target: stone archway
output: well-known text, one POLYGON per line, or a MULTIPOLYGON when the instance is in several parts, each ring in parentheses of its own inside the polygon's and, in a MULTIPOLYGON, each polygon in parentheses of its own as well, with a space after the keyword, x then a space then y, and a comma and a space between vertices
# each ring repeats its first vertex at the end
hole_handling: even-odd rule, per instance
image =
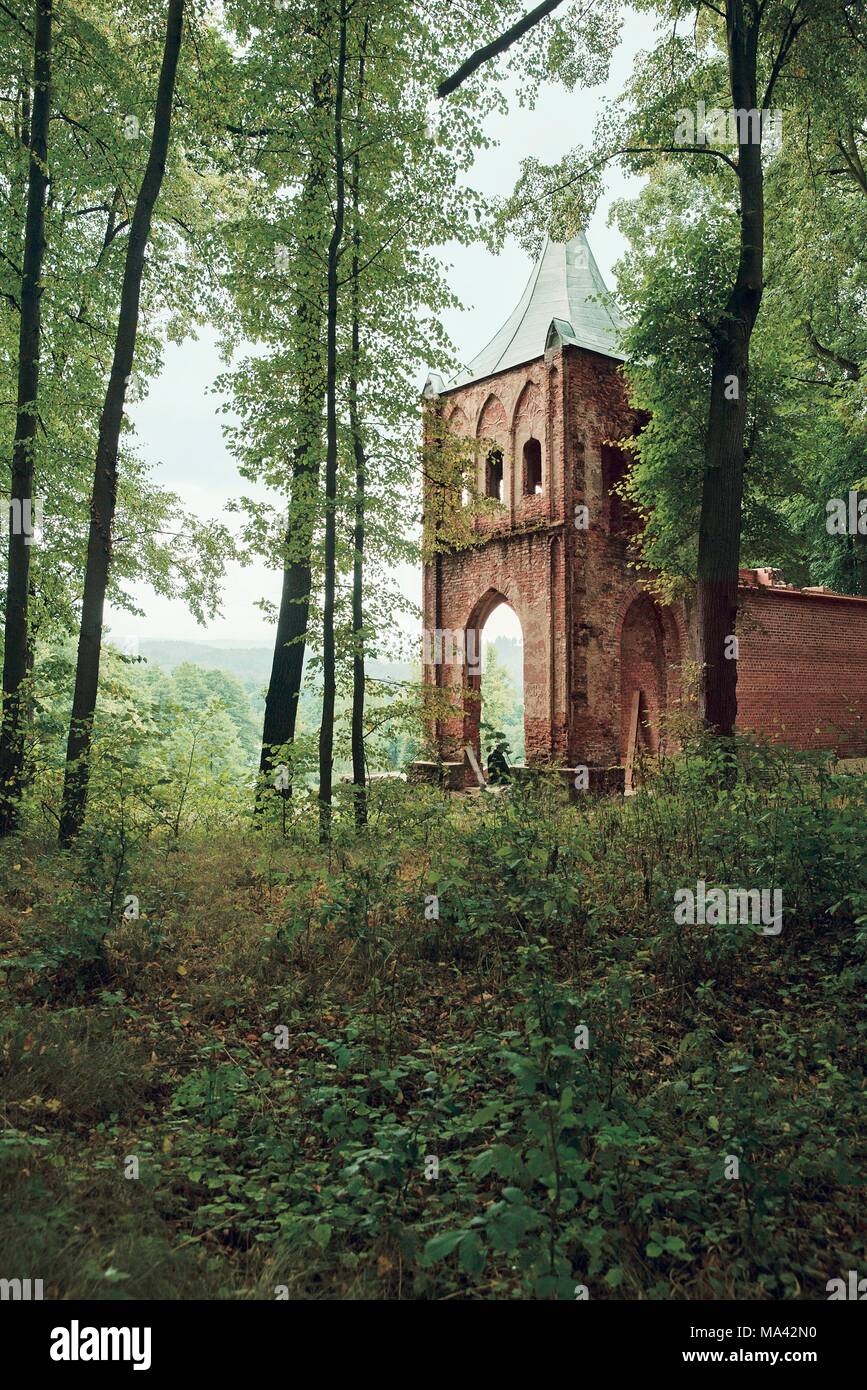
MULTIPOLYGON (((465 677, 466 694, 464 701, 463 736, 464 746, 472 748, 477 759, 482 763, 481 730, 483 673, 481 669, 482 645, 482 634, 488 619, 502 605, 506 605, 515 614, 523 638, 524 628, 520 613, 506 595, 497 589, 489 588, 474 606, 466 623, 466 645, 468 656, 465 677), (478 658, 475 670, 470 660, 471 655, 478 658)), ((526 645, 524 645, 524 675, 526 678, 526 645)), ((524 725, 526 731, 526 707, 525 703, 524 725)))
POLYGON ((666 714, 681 697, 680 666, 683 648, 681 625, 673 609, 657 604, 647 592, 636 587, 626 596, 617 629, 617 656, 619 671, 619 698, 620 710, 618 738, 621 762, 627 758, 638 703, 637 748, 654 755, 660 751, 666 714))
POLYGON ((656 606, 647 594, 640 594, 631 603, 624 618, 620 636, 620 722, 619 743, 621 759, 625 759, 632 735, 637 699, 638 703, 638 747, 652 754, 659 752, 661 718, 666 706, 666 677, 663 632, 656 606))

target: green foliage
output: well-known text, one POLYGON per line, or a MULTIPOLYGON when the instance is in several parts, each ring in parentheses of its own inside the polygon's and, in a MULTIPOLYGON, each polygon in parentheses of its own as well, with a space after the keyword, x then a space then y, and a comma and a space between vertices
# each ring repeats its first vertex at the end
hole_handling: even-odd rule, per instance
POLYGON ((22 957, 10 957, 6 965, 11 971, 33 976, 36 994, 85 993, 108 979, 109 972, 106 957, 106 940, 119 920, 126 898, 129 840, 128 830, 122 814, 116 824, 102 826, 95 836, 91 830, 83 839, 79 852, 70 862, 56 893, 49 921, 39 923, 29 942, 31 949, 22 957))
MULTIPOLYGON (((198 1250, 196 1278, 230 1296, 368 1297, 576 1298, 709 1298, 823 1297, 825 1280, 866 1255, 857 1229, 865 1027, 861 1005, 867 972, 867 888, 862 847, 867 781, 810 759, 739 744, 737 782, 712 748, 663 765, 628 802, 588 799, 572 805, 546 783, 466 800, 394 785, 372 788, 369 828, 356 831, 349 798, 337 801, 331 850, 319 849, 316 806, 294 798, 287 840, 262 833, 206 842, 184 834, 169 859, 157 844, 136 846, 127 878, 143 904, 141 920, 120 919, 103 942, 107 976, 88 982, 88 1015, 67 1011, 64 982, 26 958, 64 896, 57 855, 32 847, 26 876, 6 861, 9 1015, 0 1077, 13 1126, 24 1101, 41 1118, 26 1180, 58 1193, 59 1163, 83 1164, 76 1137, 102 1115, 88 1161, 113 1178, 112 1223, 131 1200, 182 1253, 198 1250), (750 926, 675 925, 673 893, 701 878, 720 885, 780 885, 784 900, 783 932, 771 937, 750 926), (98 1107, 99 1076, 128 1034, 152 1059, 118 1058, 116 1087, 98 1107), (64 1032, 80 1053, 65 1090, 57 1074, 64 1032), (140 1193, 120 1176, 118 1153, 142 1155, 140 1193), (37 1028, 26 996, 41 977, 43 1001, 37 1028)), ((130 1291, 140 1286, 142 1260, 114 1261, 130 1291)), ((65 1293, 94 1288, 78 1270, 63 1274, 65 1293)))
MULTIPOLYGON (((507 744, 509 758, 514 763, 524 763, 524 701, 519 696, 512 674, 498 655, 496 644, 491 643, 485 648, 482 711, 483 733, 489 730, 507 744)), ((486 741, 485 752, 490 751, 486 741)))
MULTIPOLYGON (((183 833, 226 824, 226 817, 247 817, 258 741, 258 729, 247 694, 238 679, 224 672, 199 669, 185 662, 169 674, 107 646, 104 651, 91 766, 91 805, 88 812, 93 835, 107 841, 119 826, 129 840, 159 832, 176 838, 183 833)), ((66 719, 71 695, 73 653, 69 645, 38 653, 34 674, 33 724, 28 748, 31 779, 24 798, 24 813, 29 822, 54 823, 65 754, 66 719)))
MULTIPOLYGON (((131 210, 145 165, 162 44, 162 15, 155 23, 154 6, 133 0, 117 7, 79 0, 55 14, 52 95, 48 151, 50 191, 46 209, 45 258, 41 299, 41 366, 38 409, 40 426, 35 445, 35 494, 44 511, 41 534, 32 551, 31 621, 43 640, 75 630, 89 519, 90 484, 106 378, 110 365, 131 210)), ((212 273, 220 255, 219 223, 229 195, 217 165, 218 149, 206 110, 220 107, 211 82, 228 50, 210 22, 192 15, 189 24, 195 39, 181 61, 179 112, 166 190, 155 217, 141 299, 138 350, 128 398, 140 399, 160 369, 166 337, 179 341, 207 319, 218 323, 225 310, 212 273)), ((129 586, 146 579, 163 596, 183 597, 200 617, 214 612, 223 561, 233 551, 226 527, 189 515, 172 489, 157 485, 136 448, 131 423, 126 421, 121 440, 120 480, 110 599, 119 608, 135 609, 129 586)), ((0 65, 4 116, 0 124, 0 304, 0 434, 8 447, 13 439, 27 158, 24 142, 30 98, 29 9, 18 5, 0 12, 0 65)))

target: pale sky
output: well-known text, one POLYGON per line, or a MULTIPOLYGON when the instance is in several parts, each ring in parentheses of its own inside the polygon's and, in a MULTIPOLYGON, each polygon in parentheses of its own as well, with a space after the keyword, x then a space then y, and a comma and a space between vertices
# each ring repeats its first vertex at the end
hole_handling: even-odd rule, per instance
MULTIPOLYGON (((222 367, 212 333, 166 348, 164 369, 145 400, 132 409, 140 448, 161 483, 181 495, 185 506, 201 518, 222 518, 227 499, 254 490, 240 476, 223 439, 220 399, 211 388, 222 367)), ((653 31, 649 16, 629 16, 620 45, 613 56, 608 84, 592 91, 568 93, 558 86, 544 85, 532 111, 514 104, 508 115, 490 119, 488 132, 499 143, 481 152, 470 179, 487 194, 508 195, 517 179, 521 160, 529 154, 553 163, 577 143, 588 145, 601 105, 620 91, 638 52, 651 46, 653 31)), ((134 594, 146 613, 144 619, 109 610, 110 641, 157 639, 273 641, 273 630, 255 604, 262 597, 279 602, 280 574, 258 563, 246 568, 232 565, 225 576, 221 617, 206 627, 200 626, 181 602, 169 602, 142 585, 134 594)), ((527 255, 510 238, 500 256, 492 257, 481 246, 451 248, 446 260, 448 279, 465 307, 447 314, 445 322, 461 360, 469 360, 497 331, 520 298, 531 268, 527 255)), ((625 250, 622 237, 606 224, 612 201, 640 188, 639 182, 610 169, 604 194, 587 229, 588 239, 605 281, 614 289, 613 264, 625 250)), ((396 575, 401 588, 416 602, 420 601, 421 574, 408 568, 396 575)), ((508 610, 502 605, 486 626, 486 638, 510 631, 508 610)), ((225 517, 234 530, 239 518, 225 517)))

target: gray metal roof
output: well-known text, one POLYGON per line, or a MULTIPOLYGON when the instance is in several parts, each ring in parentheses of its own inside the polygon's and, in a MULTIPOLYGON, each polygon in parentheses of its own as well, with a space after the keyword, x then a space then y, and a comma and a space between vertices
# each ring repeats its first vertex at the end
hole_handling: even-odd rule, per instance
POLYGON ((450 381, 447 389, 453 389, 544 355, 552 325, 561 340, 623 361, 620 339, 626 324, 604 282, 584 234, 580 232, 566 243, 554 243, 548 237, 519 303, 503 327, 480 353, 450 381))

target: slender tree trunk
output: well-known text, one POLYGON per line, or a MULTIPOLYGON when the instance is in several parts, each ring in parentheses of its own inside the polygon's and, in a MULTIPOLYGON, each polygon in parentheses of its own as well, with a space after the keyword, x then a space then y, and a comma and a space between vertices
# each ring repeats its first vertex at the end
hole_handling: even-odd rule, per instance
POLYGON ((163 181, 169 142, 178 62, 180 54, 185 0, 169 0, 167 24, 148 162, 136 202, 128 241, 113 361, 100 422, 91 505, 91 514, 74 695, 68 742, 60 827, 60 843, 68 844, 80 831, 85 813, 89 774, 89 757, 99 676, 104 608, 112 551, 112 529, 116 506, 118 449, 127 385, 133 366, 139 316, 142 276, 153 213, 163 181))
POLYGON ((27 202, 21 284, 16 425, 12 463, 3 675, 3 707, 0 728, 0 836, 10 833, 17 826, 24 761, 24 715, 21 692, 31 663, 28 633, 30 581, 30 547, 33 536, 34 501, 33 496, 34 464, 40 360, 41 283, 45 241, 45 205, 48 182, 47 154, 52 70, 52 0, 36 0, 34 18, 34 66, 32 114, 30 118, 27 202))
POLYGON ((337 474, 338 456, 337 376, 338 272, 345 217, 345 177, 343 131, 343 108, 346 70, 347 16, 345 6, 341 4, 339 14, 339 44, 334 107, 335 206, 333 228, 328 250, 327 273, 326 354, 326 433, 324 595, 323 618, 323 700, 319 744, 320 839, 324 842, 330 839, 332 790, 334 721, 336 686, 335 651, 336 535, 337 474))
MULTIPOLYGON (((266 694, 260 762, 260 774, 264 787, 273 777, 286 748, 294 742, 305 654, 312 581, 312 548, 319 473, 322 408, 324 401, 324 377, 316 378, 322 371, 321 355, 313 351, 310 360, 311 380, 309 398, 310 412, 302 426, 305 437, 295 450, 288 524, 284 539, 285 552, 281 596, 269 684, 266 694)), ((280 767, 281 778, 276 788, 284 798, 292 797, 291 770, 280 767)), ((261 793, 256 800, 257 811, 264 807, 261 793)))
MULTIPOLYGON (((296 278, 298 301, 296 320, 297 339, 299 436, 294 454, 280 604, 270 679, 265 702, 260 769, 263 786, 272 780, 275 766, 294 740, 304 664, 312 582, 312 552, 320 476, 320 458, 325 390, 322 323, 323 315, 321 280, 318 271, 323 213, 323 193, 327 194, 328 169, 319 147, 313 146, 299 210, 300 240, 296 278)), ((314 110, 324 110, 329 98, 329 79, 318 72, 311 85, 311 102, 314 110)), ((321 0, 316 36, 320 40, 328 18, 327 0, 321 0)), ((292 796, 291 767, 283 777, 278 791, 286 798, 292 796)), ((263 801, 260 794, 255 805, 261 810, 263 801)))
POLYGON ((739 557, 743 484, 744 394, 747 374, 747 342, 742 333, 725 331, 724 341, 716 348, 712 369, 711 398, 699 532, 697 590, 696 594, 697 656, 700 667, 700 715, 708 727, 718 734, 729 736, 733 733, 737 710, 736 684, 737 670, 733 644, 725 640, 735 635, 737 613, 739 557), (742 401, 725 399, 725 382, 738 381, 742 401))
MULTIPOLYGON (((365 533, 365 485, 366 461, 358 411, 357 392, 357 378, 353 377, 350 383, 350 425, 353 441, 355 468, 355 499, 352 610, 353 660, 353 684, 351 726, 353 781, 355 788, 355 816, 357 827, 367 823, 366 766, 364 739, 365 666, 363 597, 364 593, 363 556, 365 533)), ((358 317, 353 319, 353 354, 357 361, 358 317)))
MULTIPOLYGON (((751 143, 748 120, 739 131, 738 172, 740 199, 740 253, 737 274, 717 331, 712 363, 711 391, 698 545, 697 586, 697 655, 701 670, 700 715, 710 730, 725 737, 733 735, 737 711, 737 673, 736 648, 726 640, 735 635, 743 492, 744 454, 750 340, 761 302, 763 284, 764 203, 761 144, 751 143)), ((756 109, 758 17, 748 18, 743 0, 727 0, 727 37, 731 91, 735 110, 756 109)))
MULTIPOLYGON (((266 782, 272 778, 282 750, 294 742, 306 644, 312 577, 313 514, 319 474, 318 439, 312 439, 306 444, 299 444, 295 452, 289 524, 284 540, 287 557, 284 563, 281 596, 269 684, 266 694, 259 773, 266 782)), ((281 782, 279 789, 284 796, 291 796, 291 780, 281 782)), ((320 390, 319 399, 323 400, 324 390, 320 390)), ((261 808, 261 797, 256 804, 261 808)))
MULTIPOLYGON (((364 594, 363 552, 365 537, 366 461, 359 406, 360 343, 360 256, 361 234, 360 209, 360 156, 356 148, 352 163, 353 250, 351 268, 351 361, 348 387, 350 432, 352 437, 355 469, 352 612, 353 658, 353 682, 351 732, 355 818, 358 829, 367 824, 367 785, 364 734, 365 670, 363 598, 364 594)), ((357 107, 359 114, 357 128, 361 128, 361 111, 364 94, 366 53, 368 29, 365 25, 359 60, 357 107)))

